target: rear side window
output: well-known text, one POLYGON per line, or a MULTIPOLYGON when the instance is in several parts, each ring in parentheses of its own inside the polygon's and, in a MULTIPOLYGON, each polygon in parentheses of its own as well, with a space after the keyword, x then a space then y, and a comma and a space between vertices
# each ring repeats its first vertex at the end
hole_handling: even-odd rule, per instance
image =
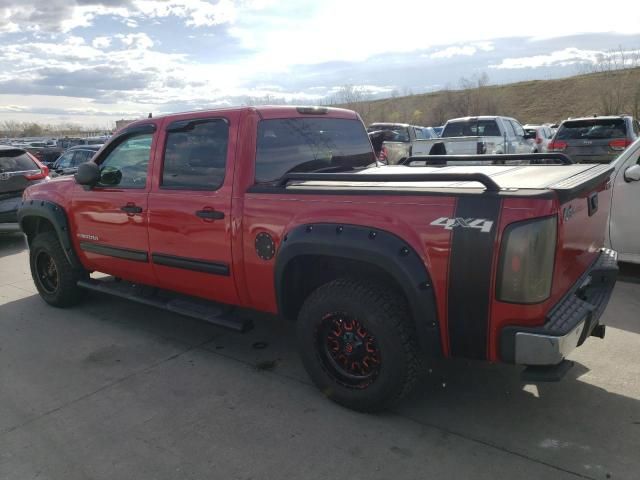
POLYGON ((511 124, 515 132, 516 136, 524 136, 525 133, 521 125, 514 121, 509 121, 511 124))
POLYGON ((497 123, 493 120, 470 120, 468 121, 450 122, 446 124, 441 136, 444 137, 481 136, 501 136, 497 123))
POLYGON ((170 131, 167 135, 162 174, 161 187, 169 189, 216 190, 221 187, 224 180, 225 174, 229 129, 228 122, 224 119, 195 120, 177 131, 170 131))
POLYGON ((35 162, 31 159, 27 153, 21 150, 0 150, 0 173, 4 173, 28 171, 39 170, 39 168, 35 162))
POLYGON ((557 139, 565 140, 578 139, 596 139, 619 138, 625 138, 627 133, 626 125, 623 119, 601 119, 596 118, 584 120, 565 121, 560 127, 557 133, 557 139))
POLYGON ((294 172, 343 171, 365 167, 373 163, 375 159, 367 133, 360 121, 355 120, 324 118, 293 118, 264 120, 259 123, 255 175, 256 183, 266 183, 275 182, 287 173, 294 172))

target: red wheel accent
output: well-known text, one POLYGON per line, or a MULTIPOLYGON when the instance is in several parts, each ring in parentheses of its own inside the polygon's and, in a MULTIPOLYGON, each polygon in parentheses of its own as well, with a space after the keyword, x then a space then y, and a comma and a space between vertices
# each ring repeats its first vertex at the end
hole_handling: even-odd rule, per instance
POLYGON ((354 388, 364 388, 374 381, 378 374, 381 365, 380 354, 375 338, 371 335, 361 322, 345 313, 334 313, 324 316, 319 332, 318 341, 319 353, 328 372, 341 384, 354 388))

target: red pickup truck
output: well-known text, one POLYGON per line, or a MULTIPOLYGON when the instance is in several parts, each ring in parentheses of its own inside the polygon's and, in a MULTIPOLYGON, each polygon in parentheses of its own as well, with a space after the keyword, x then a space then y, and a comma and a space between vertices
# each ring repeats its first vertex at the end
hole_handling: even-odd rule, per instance
POLYGON ((420 362, 435 357, 460 357, 525 365, 543 377, 559 374, 567 354, 591 335, 603 336, 605 327, 598 323, 616 281, 616 253, 602 248, 610 194, 608 165, 515 165, 527 157, 500 156, 500 165, 429 165, 429 161, 393 166, 377 165, 366 130, 356 113, 345 110, 314 107, 247 107, 179 114, 139 121, 118 132, 74 177, 62 177, 26 189, 18 216, 29 243, 32 275, 40 295, 53 306, 67 307, 81 300, 86 290, 107 292, 242 331, 251 326, 231 313, 231 305, 277 314, 292 322, 303 362, 314 383, 335 402, 363 411, 384 409, 407 393, 419 378, 420 362), (93 279, 90 272, 103 272, 112 277, 93 279))

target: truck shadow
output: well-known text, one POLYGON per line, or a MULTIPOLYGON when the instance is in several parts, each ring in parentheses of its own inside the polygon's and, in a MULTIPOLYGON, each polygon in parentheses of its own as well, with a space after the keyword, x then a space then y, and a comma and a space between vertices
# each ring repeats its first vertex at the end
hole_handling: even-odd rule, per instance
POLYGON ((0 232, 0 258, 6 256, 13 255, 17 254, 26 250, 27 248, 24 235, 21 233, 6 233, 0 232))
MULTIPOLYGON (((414 393, 394 409, 399 424, 409 419, 429 430, 436 427, 441 433, 443 443, 450 436, 460 437, 563 469, 579 472, 587 478, 632 478, 640 469, 640 394, 638 383, 608 381, 616 372, 591 371, 584 365, 576 364, 561 382, 526 386, 520 381, 520 368, 472 361, 455 360, 433 362, 426 368, 414 393)), ((272 317, 243 311, 237 314, 252 316, 256 327, 246 334, 233 333, 205 323, 103 295, 91 294, 86 303, 73 309, 73 315, 59 315, 47 321, 87 325, 87 335, 91 334, 91 324, 100 323, 102 329, 127 332, 135 345, 137 338, 157 338, 159 342, 169 340, 211 352, 201 360, 215 366, 223 357, 246 364, 265 375, 277 375, 310 385, 297 354, 294 329, 288 323, 272 317)), ((0 319, 5 313, 44 316, 51 310, 35 294, 0 306, 0 319)), ((593 360, 600 371, 612 365, 628 366, 629 359, 612 344, 608 361, 593 360)), ((49 356, 64 355, 69 349, 51 344, 51 351, 42 351, 43 361, 49 356)), ((0 336, 11 342, 11 333, 0 331, 0 336)), ((34 332, 33 336, 46 336, 46 332, 34 332)), ((354 413, 354 425, 360 416, 354 413)))

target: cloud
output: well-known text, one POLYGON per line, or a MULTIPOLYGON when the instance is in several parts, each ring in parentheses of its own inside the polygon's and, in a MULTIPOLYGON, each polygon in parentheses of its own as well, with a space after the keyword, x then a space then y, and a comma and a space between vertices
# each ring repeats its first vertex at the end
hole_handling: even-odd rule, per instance
POLYGON ((509 58, 503 59, 501 63, 488 67, 494 69, 515 69, 536 68, 554 66, 565 66, 583 63, 595 63, 599 57, 603 55, 605 52, 594 50, 583 50, 571 47, 561 50, 557 50, 547 54, 527 57, 509 58))
POLYGON ((100 36, 95 38, 92 42, 92 45, 94 48, 103 50, 107 48, 111 45, 112 41, 111 37, 105 36, 100 36))

